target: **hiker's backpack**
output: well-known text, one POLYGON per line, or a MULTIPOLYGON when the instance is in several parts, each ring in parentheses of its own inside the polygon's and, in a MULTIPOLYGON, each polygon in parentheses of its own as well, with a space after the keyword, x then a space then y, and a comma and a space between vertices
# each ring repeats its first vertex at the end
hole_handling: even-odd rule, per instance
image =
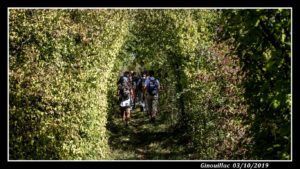
POLYGON ((120 93, 122 97, 122 100, 126 100, 130 98, 130 87, 128 78, 123 76, 121 79, 120 83, 120 87, 119 90, 120 88, 120 93))
POLYGON ((132 86, 135 90, 138 86, 137 85, 139 78, 140 77, 134 76, 133 77, 132 82, 132 86))
POLYGON ((155 78, 153 79, 149 79, 148 89, 148 93, 153 96, 158 94, 158 84, 156 79, 155 78))
POLYGON ((146 78, 142 77, 141 76, 138 87, 141 91, 142 90, 144 85, 145 85, 146 78))

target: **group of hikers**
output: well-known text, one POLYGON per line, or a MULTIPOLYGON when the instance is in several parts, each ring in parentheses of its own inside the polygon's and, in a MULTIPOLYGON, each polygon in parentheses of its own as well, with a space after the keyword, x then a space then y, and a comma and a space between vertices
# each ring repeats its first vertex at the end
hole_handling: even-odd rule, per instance
POLYGON ((129 123, 131 115, 131 111, 135 109, 137 105, 140 105, 141 111, 146 112, 150 119, 150 122, 155 122, 157 112, 158 104, 158 94, 160 89, 160 85, 159 80, 154 77, 154 70, 144 71, 139 74, 133 71, 125 71, 118 81, 118 92, 117 94, 119 97, 120 106, 122 118, 126 125, 129 123))

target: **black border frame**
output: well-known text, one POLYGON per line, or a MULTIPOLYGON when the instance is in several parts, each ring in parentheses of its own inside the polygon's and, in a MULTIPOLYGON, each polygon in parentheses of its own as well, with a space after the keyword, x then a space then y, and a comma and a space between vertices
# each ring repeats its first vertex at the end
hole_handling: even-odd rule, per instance
POLYGON ((270 161, 266 160, 258 161, 253 160, 237 161, 166 161, 85 161, 8 161, 7 152, 7 129, 8 93, 8 88, 7 84, 8 78, 7 68, 8 70, 7 60, 8 48, 7 37, 8 30, 7 26, 8 22, 7 10, 11 7, 22 7, 26 8, 31 7, 58 7, 73 7, 95 7, 130 8, 128 7, 151 8, 161 7, 164 8, 180 8, 189 7, 194 8, 198 7, 202 8, 225 7, 276 7, 292 7, 292 32, 293 30, 292 39, 292 62, 292 76, 292 86, 293 96, 292 108, 293 114, 292 118, 293 124, 292 128, 296 129, 297 104, 295 104, 299 95, 299 89, 295 88, 297 69, 296 63, 299 59, 297 57, 299 44, 296 39, 298 25, 296 17, 296 10, 297 8, 295 3, 297 0, 292 1, 292 0, 241 0, 237 1, 231 0, 213 0, 198 2, 191 0, 167 2, 162 1, 128 1, 128 2, 120 0, 119 2, 108 0, 96 1, 98 0, 72 0, 74 1, 52 0, 48 1, 44 0, 3 0, 0 2, 2 21, 2 33, 6 35, 1 36, 2 48, 6 48, 6 52, 3 52, 1 67, 3 69, 0 73, 2 78, 3 90, 1 90, 1 96, 3 100, 6 100, 1 107, 1 120, 6 121, 1 123, 1 145, 3 146, 1 156, 0 168, 12 168, 35 167, 39 168, 48 167, 59 167, 64 168, 68 167, 77 168, 98 168, 125 167, 129 166, 140 167, 153 167, 157 166, 162 167, 199 168, 202 163, 213 164, 221 163, 226 164, 230 164, 231 168, 234 163, 269 163, 269 168, 296 168, 297 151, 295 151, 298 147, 294 130, 293 133, 293 146, 292 161, 270 161))

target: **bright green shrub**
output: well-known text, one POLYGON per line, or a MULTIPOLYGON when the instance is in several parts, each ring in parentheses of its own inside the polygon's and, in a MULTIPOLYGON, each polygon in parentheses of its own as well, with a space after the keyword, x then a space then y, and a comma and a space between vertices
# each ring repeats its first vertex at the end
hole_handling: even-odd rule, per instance
POLYGON ((10 159, 106 159, 109 152, 106 133, 107 101, 107 88, 108 78, 112 73, 115 60, 127 34, 127 14, 125 10, 83 10, 23 9, 10 9, 9 14, 9 148, 10 159))

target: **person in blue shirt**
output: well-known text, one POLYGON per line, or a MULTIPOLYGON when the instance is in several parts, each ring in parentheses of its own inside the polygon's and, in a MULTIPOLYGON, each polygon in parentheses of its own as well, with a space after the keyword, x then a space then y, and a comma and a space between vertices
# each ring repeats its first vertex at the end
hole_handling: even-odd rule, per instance
POLYGON ((150 69, 149 74, 150 77, 146 79, 144 86, 144 88, 147 94, 146 97, 147 103, 147 107, 148 113, 150 116, 150 121, 153 122, 155 121, 157 112, 158 104, 158 94, 160 89, 160 85, 159 80, 154 77, 154 71, 150 69))

